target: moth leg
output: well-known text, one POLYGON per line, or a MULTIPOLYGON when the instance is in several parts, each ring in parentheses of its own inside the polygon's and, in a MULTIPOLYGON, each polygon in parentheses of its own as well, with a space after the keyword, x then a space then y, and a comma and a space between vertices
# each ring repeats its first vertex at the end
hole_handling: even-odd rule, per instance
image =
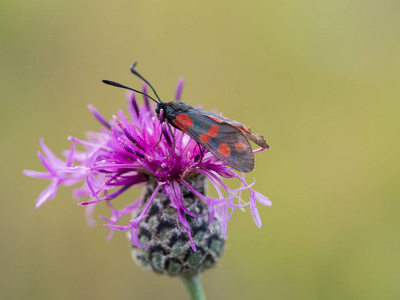
POLYGON ((168 156, 167 158, 168 160, 175 151, 175 136, 172 131, 170 124, 167 122, 167 126, 168 126, 170 132, 173 139, 173 150, 168 156))
POLYGON ((158 141, 155 145, 154 148, 158 146, 158 145, 161 141, 162 139, 162 135, 163 135, 161 132, 160 137, 158 141))
POLYGON ((200 144, 196 141, 197 144, 199 148, 200 152, 200 160, 197 166, 201 166, 200 165, 204 156, 204 153, 200 144))

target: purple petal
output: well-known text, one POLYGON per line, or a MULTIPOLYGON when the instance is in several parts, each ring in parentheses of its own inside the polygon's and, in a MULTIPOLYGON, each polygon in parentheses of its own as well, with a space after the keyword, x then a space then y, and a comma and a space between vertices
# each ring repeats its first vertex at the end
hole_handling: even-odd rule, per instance
POLYGON ((131 229, 131 241, 133 245, 142 248, 147 248, 150 246, 148 245, 143 245, 141 244, 137 235, 137 231, 139 224, 144 218, 148 217, 148 215, 143 215, 137 218, 136 218, 131 229))
POLYGON ((61 166, 65 164, 62 160, 55 156, 52 151, 48 148, 46 144, 45 144, 43 139, 40 139, 40 144, 44 153, 48 160, 51 164, 57 166, 61 166))
POLYGON ((136 93, 134 92, 131 93, 130 102, 130 106, 132 110, 131 111, 132 118, 136 117, 136 120, 139 115, 139 109, 136 100, 136 93))
POLYGON ((104 197, 102 200, 111 200, 119 196, 120 195, 132 186, 135 183, 131 183, 131 184, 125 186, 115 192, 112 193, 104 197))
POLYGON ((175 100, 177 101, 181 100, 181 96, 184 85, 184 79, 182 78, 181 77, 178 81, 177 87, 175 95, 175 100))
POLYGON ((192 238, 191 233, 190 227, 188 223, 187 222, 186 217, 183 211, 179 209, 177 211, 179 219, 181 223, 184 227, 188 236, 190 241, 191 247, 192 248, 195 253, 196 251, 196 247, 192 238))
POLYGON ((132 226, 131 224, 125 225, 117 225, 103 224, 102 226, 110 228, 114 230, 125 231, 129 230, 133 227, 132 226))
POLYGON ((86 206, 85 215, 86 221, 90 228, 91 227, 95 227, 97 224, 93 217, 93 215, 94 211, 97 206, 97 204, 92 205, 86 206))
POLYGON ((261 219, 259 215, 258 210, 254 201, 251 201, 250 204, 250 209, 254 220, 256 224, 259 228, 262 226, 261 219))
POLYGON ((229 216, 227 208, 224 206, 217 208, 217 213, 220 218, 220 222, 221 232, 224 238, 226 238, 228 221, 229 221, 229 216))
POLYGON ((57 181, 53 181, 46 189, 42 191, 42 192, 38 197, 36 201, 36 209, 37 209, 44 203, 52 199, 56 196, 58 187, 59 185, 57 181))
POLYGON ((100 123, 104 126, 109 129, 111 129, 111 125, 110 124, 98 111, 93 105, 89 104, 88 107, 88 108, 90 111, 100 123))
POLYGON ((192 186, 182 179, 177 180, 186 186, 186 187, 198 197, 202 200, 209 204, 213 204, 215 205, 223 203, 230 200, 234 199, 234 196, 229 197, 220 199, 208 198, 201 194, 192 187, 192 186))
POLYGON ((131 221, 132 225, 133 224, 131 232, 131 240, 133 245, 144 248, 149 247, 147 246, 143 246, 141 245, 137 236, 137 228, 139 225, 140 221, 149 215, 146 214, 161 187, 161 185, 158 185, 154 190, 151 196, 146 205, 146 206, 141 213, 137 218, 131 221))
POLYGON ((49 180, 53 178, 54 177, 50 174, 46 172, 41 172, 29 170, 23 170, 23 174, 27 176, 38 178, 47 179, 49 180))
POLYGON ((55 172, 54 167, 42 154, 39 150, 37 153, 37 155, 39 159, 42 163, 43 165, 49 172, 53 177, 57 177, 57 173, 55 172))
POLYGON ((254 191, 256 200, 260 203, 265 206, 271 206, 272 204, 271 200, 263 195, 256 191, 254 191))
POLYGON ((253 151, 254 154, 257 153, 261 152, 267 149, 263 148, 259 148, 254 150, 253 151))
POLYGON ((70 152, 66 163, 66 167, 71 167, 73 162, 73 158, 75 153, 76 147, 74 143, 72 143, 70 152))

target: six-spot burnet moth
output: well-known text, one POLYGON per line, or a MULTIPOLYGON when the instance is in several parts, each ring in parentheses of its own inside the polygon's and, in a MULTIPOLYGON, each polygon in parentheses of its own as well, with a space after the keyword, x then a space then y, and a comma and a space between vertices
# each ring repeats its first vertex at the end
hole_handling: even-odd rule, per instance
POLYGON ((163 102, 158 96, 155 90, 149 82, 135 70, 136 62, 131 67, 130 71, 144 81, 153 91, 157 100, 151 97, 145 93, 128 87, 113 81, 103 80, 106 84, 134 91, 147 96, 157 103, 156 112, 159 117, 162 109, 162 121, 166 120, 170 125, 184 132, 222 161, 236 170, 244 172, 251 172, 254 168, 254 155, 249 140, 268 150, 269 146, 261 135, 253 134, 250 128, 236 121, 226 118, 222 116, 184 103, 180 101, 163 102))

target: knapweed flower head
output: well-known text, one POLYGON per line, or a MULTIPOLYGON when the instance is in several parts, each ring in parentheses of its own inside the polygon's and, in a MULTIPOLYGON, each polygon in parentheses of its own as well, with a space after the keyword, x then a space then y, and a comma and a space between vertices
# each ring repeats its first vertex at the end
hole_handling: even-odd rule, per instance
MULTIPOLYGON (((205 239, 204 230, 200 236, 200 223, 204 224, 209 235, 207 242, 212 249, 213 235, 218 234, 222 239, 226 237, 228 223, 234 211, 249 206, 256 225, 261 227, 261 220, 256 206, 257 202, 267 206, 271 205, 270 200, 252 188, 254 183, 248 184, 244 178, 244 174, 238 174, 184 133, 168 126, 167 122, 161 122, 154 110, 156 106, 144 95, 144 104, 139 106, 134 92, 127 94, 128 106, 128 116, 121 110, 108 121, 90 104, 89 109, 102 126, 99 132, 88 132, 86 140, 69 137, 72 144, 71 148, 63 152, 64 160, 57 158, 41 139, 42 152, 38 151, 38 156, 47 171, 43 172, 24 170, 24 175, 51 180, 50 184, 39 196, 36 201, 37 208, 56 196, 59 186, 81 185, 72 192, 76 198, 86 197, 90 199, 78 204, 87 207, 87 218, 89 223, 94 223, 92 215, 96 206, 102 203, 110 208, 110 216, 102 217, 110 231, 108 238, 112 237, 114 230, 128 231, 133 246, 139 249, 152 247, 165 252, 165 246, 154 246, 155 240, 168 239, 169 245, 180 236, 188 241, 189 249, 193 254, 199 247, 203 249, 205 239), (133 187, 144 187, 143 196, 122 208, 118 204, 118 196, 133 187), (205 178, 209 181, 219 195, 216 199, 205 195, 205 178), (236 188, 229 187, 222 179, 236 179, 236 188), (123 215, 132 217, 128 224, 120 225, 120 219, 123 215), (249 190, 250 200, 244 201, 240 196, 244 190, 249 190), (166 210, 168 215, 160 214, 154 219, 161 210, 166 210), (151 227, 155 223, 160 226, 155 231, 151 227), (161 233, 161 228, 168 228, 167 232, 161 233), (76 145, 83 149, 77 152, 76 145)), ((180 100, 184 80, 179 80, 175 100, 180 100)), ((142 92, 147 93, 146 83, 142 92)), ((171 252, 179 248, 175 245, 171 252)), ((219 252, 223 244, 219 243, 219 252)), ((168 268, 173 268, 171 261, 168 268)), ((136 258, 141 259, 139 253, 136 258)))

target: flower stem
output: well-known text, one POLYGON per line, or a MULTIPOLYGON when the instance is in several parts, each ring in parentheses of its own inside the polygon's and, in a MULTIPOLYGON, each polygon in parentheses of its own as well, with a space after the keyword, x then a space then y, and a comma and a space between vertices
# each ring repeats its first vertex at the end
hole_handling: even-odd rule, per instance
POLYGON ((195 275, 197 276, 186 277, 182 277, 182 279, 188 290, 191 296, 191 300, 206 300, 202 287, 200 280, 200 275, 195 275))

